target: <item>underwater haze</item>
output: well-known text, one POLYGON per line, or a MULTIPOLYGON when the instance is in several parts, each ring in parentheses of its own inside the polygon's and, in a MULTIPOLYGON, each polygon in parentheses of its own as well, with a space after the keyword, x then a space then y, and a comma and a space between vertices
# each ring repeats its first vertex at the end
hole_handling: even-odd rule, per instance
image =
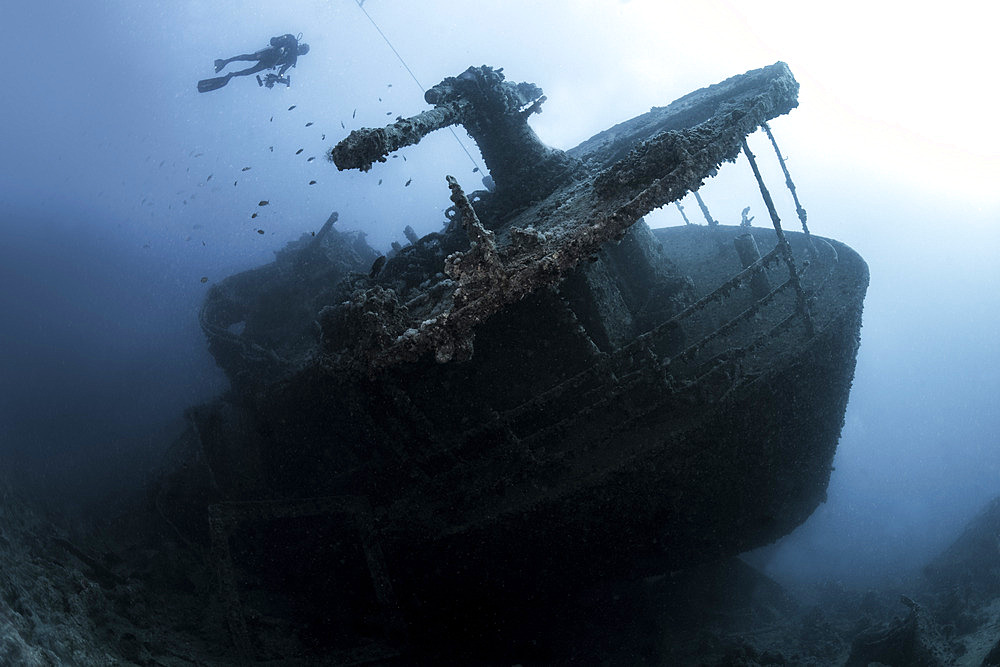
MULTIPOLYGON (((208 288, 232 273, 268 262, 288 242, 317 229, 337 210, 339 230, 363 230, 372 246, 384 253, 409 224, 420 235, 440 229, 449 200, 445 174, 454 175, 467 191, 479 187, 484 165, 475 144, 464 132, 440 131, 368 172, 338 171, 325 154, 354 128, 377 127, 427 109, 422 90, 473 65, 503 66, 506 80, 535 82, 549 99, 530 123, 544 143, 567 150, 603 129, 733 75, 785 60, 801 86, 798 109, 771 122, 815 234, 843 241, 866 258, 871 274, 856 375, 826 502, 797 531, 754 556, 778 579, 801 582, 834 579, 861 585, 913 569, 947 545, 982 504, 1000 492, 1000 188, 1000 149, 993 31, 1000 9, 967 0, 925 10, 902 3, 682 2, 647 0, 515 0, 471 2, 356 0, 78 2, 43 0, 7 4, 0 30, 10 58, 0 110, 0 313, 0 465, 37 493, 80 508, 110 501, 140 487, 183 426, 183 410, 224 392, 228 383, 208 353, 197 315, 208 288), (213 60, 263 48, 271 36, 300 33, 311 48, 290 71, 290 86, 260 87, 252 77, 235 78, 218 90, 199 94, 195 82, 214 76, 213 60)), ((759 226, 768 220, 749 169, 741 162, 726 167, 700 191, 716 219, 734 225, 748 204, 759 226)), ((776 166, 765 172, 788 226, 796 220, 776 166)), ((683 224, 675 207, 666 207, 646 219, 653 227, 683 224)), ((771 149, 758 132, 749 141, 760 155, 771 149)), ((693 222, 699 207, 683 201, 693 222)))

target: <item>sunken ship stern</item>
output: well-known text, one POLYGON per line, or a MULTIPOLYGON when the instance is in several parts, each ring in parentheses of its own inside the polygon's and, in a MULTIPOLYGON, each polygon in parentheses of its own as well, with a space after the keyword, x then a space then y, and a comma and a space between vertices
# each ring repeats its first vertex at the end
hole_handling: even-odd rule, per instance
MULTIPOLYGON (((668 373, 649 345, 642 362, 626 361, 632 371, 614 364, 614 354, 603 357, 604 373, 617 379, 618 389, 588 399, 585 390, 578 393, 574 415, 547 426, 535 422, 517 438, 519 410, 508 411, 481 433, 468 435, 480 452, 505 453, 478 469, 476 484, 462 474, 451 478, 450 490, 428 523, 415 514, 384 514, 386 569, 402 573, 396 593, 421 617, 436 609, 475 610, 487 624, 553 596, 600 579, 658 574, 724 558, 770 543, 792 531, 824 500, 853 377, 861 323, 861 305, 868 280, 867 266, 856 253, 838 242, 791 233, 788 240, 801 251, 813 243, 823 247, 804 278, 813 291, 812 336, 801 323, 787 325, 795 300, 772 305, 753 316, 755 326, 731 332, 728 340, 699 351, 702 358, 685 362, 697 370, 696 379, 686 381, 668 373), (448 516, 447 528, 437 522, 448 516)), ((680 244, 702 243, 715 253, 722 238, 731 246, 715 267, 720 277, 739 259, 731 243, 745 228, 690 228, 655 230, 663 243, 686 236, 680 244)), ((719 308, 722 317, 744 313, 744 305, 736 298, 719 308)), ((763 248, 774 234, 753 229, 763 248)), ((580 377, 565 381, 579 391, 580 377)))
MULTIPOLYGON (((213 540, 238 554, 226 558, 236 572, 270 570, 276 543, 301 544, 305 550, 283 555, 285 567, 317 562, 316 578, 344 576, 322 564, 343 561, 365 590, 345 590, 340 583, 331 593, 354 615, 390 617, 356 633, 381 634, 388 628, 408 628, 412 642, 511 640, 528 631, 549 600, 601 579, 657 574, 731 556, 778 539, 806 519, 824 498, 854 371, 868 267, 855 252, 834 241, 787 232, 788 243, 801 257, 816 252, 800 277, 810 296, 811 335, 790 288, 781 289, 788 269, 767 259, 778 248, 772 230, 690 226, 651 231, 667 251, 666 265, 692 276, 688 307, 611 350, 598 351, 563 295, 545 291, 484 324, 477 337, 477 364, 439 364, 430 359, 383 372, 377 379, 350 386, 312 367, 298 372, 255 402, 195 416, 213 480, 226 494, 212 498, 213 540), (742 264, 733 241, 750 233, 763 252, 761 275, 773 289, 756 299, 750 279, 725 289, 742 264), (504 387, 530 370, 539 385, 505 392, 504 387)), ((315 600, 314 581, 284 594, 315 600)), ((247 592, 232 582, 231 598, 247 592)))
POLYGON ((272 659, 293 630, 318 648, 392 645, 501 641, 524 634, 555 600, 589 582, 682 569, 764 545, 792 531, 823 501, 852 381, 868 274, 864 261, 845 245, 809 234, 796 198, 804 233, 784 232, 744 137, 796 106, 798 85, 785 64, 779 63, 715 84, 607 130, 567 153, 543 146, 526 123, 545 99, 534 84, 511 84, 493 68, 475 67, 432 88, 426 99, 434 108, 383 128, 355 130, 329 153, 339 168, 367 169, 437 128, 460 123, 481 143, 496 186, 466 195, 455 178, 447 177, 452 203, 443 230, 420 237, 407 227, 407 243, 380 257, 359 234, 335 230, 335 213, 318 232, 290 244, 268 265, 228 278, 211 289, 200 317, 214 356, 233 384, 227 396, 189 412, 191 426, 160 482, 156 507, 186 538, 211 548, 235 644, 247 659, 272 659), (775 229, 696 225, 650 230, 641 217, 694 191, 741 152, 750 162, 775 229))

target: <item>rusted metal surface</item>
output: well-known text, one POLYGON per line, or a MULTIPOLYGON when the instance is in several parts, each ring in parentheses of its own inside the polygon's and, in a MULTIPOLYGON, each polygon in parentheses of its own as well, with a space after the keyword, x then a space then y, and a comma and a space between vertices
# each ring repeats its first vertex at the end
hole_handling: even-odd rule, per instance
MULTIPOLYGON (((796 107, 798 86, 785 64, 777 63, 701 90, 597 136, 568 153, 543 146, 525 120, 545 100, 535 85, 506 83, 501 73, 490 68, 472 68, 430 90, 426 99, 439 103, 433 110, 379 129, 356 130, 330 152, 338 167, 367 170, 390 151, 416 142, 428 132, 458 122, 477 139, 501 193, 545 193, 540 201, 523 198, 520 213, 501 220, 488 253, 480 238, 469 238, 475 250, 454 253, 446 260, 442 279, 429 281, 420 308, 404 308, 395 296, 378 287, 355 295, 353 311, 366 317, 380 332, 381 349, 356 349, 329 357, 332 367, 358 366, 359 359, 371 370, 414 360, 430 351, 440 363, 472 356, 475 326, 505 307, 543 288, 556 285, 581 262, 595 255, 607 242, 619 239, 644 215, 695 190, 725 162, 736 159, 744 137, 767 121, 796 107)), ((482 227, 458 182, 448 179, 464 228, 471 231, 482 227)))

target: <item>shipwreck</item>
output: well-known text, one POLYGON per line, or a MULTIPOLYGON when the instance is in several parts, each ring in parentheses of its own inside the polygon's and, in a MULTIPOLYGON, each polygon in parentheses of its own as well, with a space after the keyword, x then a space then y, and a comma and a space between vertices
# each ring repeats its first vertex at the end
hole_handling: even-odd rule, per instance
POLYGON ((248 661, 276 659, 295 649, 311 655, 372 656, 442 642, 484 643, 528 637, 531 617, 545 615, 545 601, 585 582, 678 570, 752 549, 786 535, 823 501, 852 383, 868 274, 864 261, 847 246, 809 233, 804 208, 794 199, 803 232, 785 231, 745 138, 773 120, 797 107, 798 84, 783 62, 714 84, 602 132, 567 152, 543 145, 527 122, 546 99, 535 84, 507 82, 501 70, 476 66, 427 90, 428 111, 381 128, 356 130, 329 151, 336 168, 365 170, 438 128, 461 124, 478 144, 492 180, 490 187, 466 193, 456 178, 446 177, 453 204, 441 229, 379 255, 360 234, 337 231, 335 213, 319 231, 288 245, 271 264, 230 277, 211 289, 200 317, 211 351, 233 385, 224 397, 189 411, 190 425, 160 483, 157 505, 180 533, 212 548, 234 643, 248 661), (706 224, 650 230, 642 216, 691 193, 743 154, 773 223, 767 228, 706 224))

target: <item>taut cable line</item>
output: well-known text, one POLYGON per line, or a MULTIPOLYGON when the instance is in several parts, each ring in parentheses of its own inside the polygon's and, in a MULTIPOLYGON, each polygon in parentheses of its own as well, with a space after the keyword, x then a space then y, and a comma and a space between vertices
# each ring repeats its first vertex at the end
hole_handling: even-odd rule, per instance
MULTIPOLYGON (((416 84, 420 90, 422 95, 427 90, 421 83, 404 59, 375 21, 363 6, 366 0, 355 0, 357 5, 400 62, 416 84)), ((453 128, 449 127, 448 129, 474 166, 477 172, 479 169, 479 165, 459 137, 453 128)))

